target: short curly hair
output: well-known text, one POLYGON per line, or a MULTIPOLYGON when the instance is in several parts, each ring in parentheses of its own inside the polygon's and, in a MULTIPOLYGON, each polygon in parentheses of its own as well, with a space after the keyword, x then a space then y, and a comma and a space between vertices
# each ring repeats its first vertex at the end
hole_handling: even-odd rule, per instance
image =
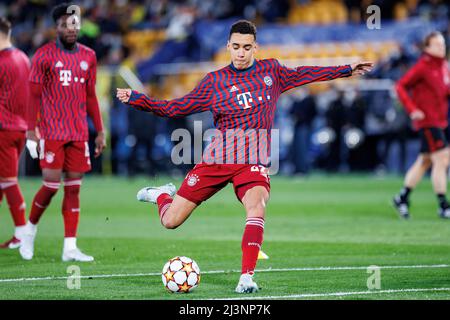
POLYGON ((52 17, 54 22, 57 23, 58 19, 65 15, 71 15, 68 10, 72 4, 68 3, 61 3, 53 8, 52 11, 52 17))
POLYGON ((255 24, 250 21, 246 20, 240 20, 236 22, 235 22, 231 27, 229 35, 229 39, 230 39, 232 34, 234 33, 247 34, 252 34, 256 41, 256 36, 257 32, 255 24))

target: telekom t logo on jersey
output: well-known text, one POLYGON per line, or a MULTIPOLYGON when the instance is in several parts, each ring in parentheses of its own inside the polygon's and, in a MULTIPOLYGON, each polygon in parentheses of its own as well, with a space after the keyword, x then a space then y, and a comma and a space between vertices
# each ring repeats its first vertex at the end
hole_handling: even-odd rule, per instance
POLYGON ((60 77, 60 81, 61 81, 63 86, 69 86, 69 83, 71 80, 72 73, 71 70, 60 70, 60 74, 59 72, 60 77))
POLYGON ((250 92, 245 92, 241 94, 237 94, 237 97, 239 105, 245 104, 243 109, 246 109, 251 107, 252 106, 248 104, 253 102, 252 96, 250 92))
MULTIPOLYGON (((243 92, 245 93, 237 94, 238 105, 244 105, 243 109, 247 109, 252 107, 251 103, 252 104, 254 100, 252 95, 251 92, 243 92)), ((260 96, 258 98, 259 101, 262 101, 264 97, 260 96)), ((266 96, 267 101, 268 100, 272 99, 271 98, 270 95, 266 96)))
MULTIPOLYGON (((60 70, 59 73, 59 79, 62 83, 62 86, 69 86, 72 81, 72 71, 70 70, 60 70)), ((73 79, 74 82, 76 83, 80 82, 81 84, 85 83, 86 79, 84 77, 78 78, 76 75, 73 79)))

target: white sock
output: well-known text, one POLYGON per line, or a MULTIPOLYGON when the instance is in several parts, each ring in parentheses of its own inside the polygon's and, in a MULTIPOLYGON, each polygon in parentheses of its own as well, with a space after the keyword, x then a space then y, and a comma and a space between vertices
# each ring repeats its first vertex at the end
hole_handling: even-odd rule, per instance
POLYGON ((241 282, 251 282, 253 278, 253 275, 252 275, 248 273, 243 273, 245 274, 241 274, 240 279, 241 282))
POLYGON ((28 221, 25 227, 27 231, 28 231, 33 234, 35 234, 37 231, 37 225, 34 224, 29 221, 28 221))
POLYGON ((26 225, 22 226, 15 227, 15 232, 14 234, 15 238, 20 239, 18 240, 22 239, 23 235, 24 234, 26 229, 26 225))
POLYGON ((76 238, 74 237, 65 237, 64 240, 64 251, 67 251, 72 250, 77 248, 76 243, 76 238))

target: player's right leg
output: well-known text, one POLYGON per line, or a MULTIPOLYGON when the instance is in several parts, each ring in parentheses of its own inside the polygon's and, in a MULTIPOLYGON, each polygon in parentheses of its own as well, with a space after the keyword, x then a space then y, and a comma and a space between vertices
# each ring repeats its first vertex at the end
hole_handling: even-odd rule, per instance
POLYGON ((94 261, 94 257, 86 254, 79 249, 77 245, 77 234, 80 215, 80 191, 84 174, 84 172, 69 171, 65 172, 64 187, 64 193, 62 207, 62 211, 64 226, 64 241, 63 246, 62 261, 66 262, 70 261, 89 262, 94 261))
POLYGON ((37 231, 37 225, 43 213, 50 203, 52 198, 57 192, 60 186, 60 182, 62 174, 62 169, 54 169, 42 168, 43 184, 35 196, 32 202, 29 219, 26 225, 22 242, 19 251, 23 259, 28 260, 32 260, 34 253, 34 242, 37 231))
POLYGON ((404 181, 404 185, 399 194, 395 195, 393 199, 393 204, 396 209, 401 217, 406 219, 409 218, 409 197, 412 190, 416 187, 430 167, 432 163, 430 157, 429 153, 420 153, 413 165, 411 166, 406 175, 404 181))
POLYGON ((176 187, 170 183, 160 187, 147 187, 140 190, 137 195, 137 199, 140 201, 154 203, 158 205, 158 212, 162 225, 168 229, 174 229, 183 223, 197 206, 197 204, 179 195, 175 195, 176 187))
POLYGON ((1 244, 0 243, 0 248, 4 248, 15 249, 20 247, 21 240, 23 237, 23 233, 25 229, 26 220, 25 213, 25 203, 17 178, 6 178, 0 177, 0 192, 5 195, 15 227, 15 231, 13 237, 9 240, 1 244))
POLYGON ((172 198, 176 191, 174 184, 168 184, 161 187, 152 187, 144 188, 139 191, 137 196, 138 200, 155 203, 157 204, 161 223, 168 229, 174 229, 181 225, 190 215, 198 205, 209 198, 228 184, 232 172, 227 170, 223 166, 203 163, 204 164, 197 164, 186 176, 181 186, 173 200, 172 198))
POLYGON ((80 217, 80 194, 82 183, 82 179, 85 173, 91 170, 90 155, 89 146, 87 141, 67 141, 64 145, 64 159, 63 170, 65 174, 64 181, 64 191, 62 207, 62 213, 64 225, 64 240, 62 256, 62 261, 66 262, 71 261, 86 262, 90 262, 94 261, 94 257, 86 254, 80 250, 77 244, 77 234, 80 217))
POLYGON ((168 199, 160 199, 158 206, 160 214, 160 219, 163 226, 168 229, 174 229, 184 223, 197 206, 197 204, 179 195, 175 195, 174 199, 170 204, 164 212, 164 205, 168 199))

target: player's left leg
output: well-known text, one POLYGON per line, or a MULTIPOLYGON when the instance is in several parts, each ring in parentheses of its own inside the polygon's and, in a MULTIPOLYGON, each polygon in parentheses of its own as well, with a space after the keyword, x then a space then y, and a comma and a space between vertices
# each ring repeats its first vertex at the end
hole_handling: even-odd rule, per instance
POLYGON ((242 261, 241 276, 235 292, 242 293, 252 293, 258 291, 259 288, 253 280, 253 275, 255 270, 259 252, 263 241, 263 237, 266 205, 269 199, 269 192, 267 188, 263 186, 257 185, 246 191, 242 199, 242 202, 246 211, 246 223, 242 239, 241 247, 242 251, 242 261))
POLYGON ((263 237, 266 205, 269 199, 270 187, 270 180, 268 174, 268 169, 263 166, 255 165, 235 165, 236 171, 232 179, 233 184, 236 196, 242 203, 246 211, 246 223, 242 239, 241 247, 242 251, 242 267, 240 279, 235 291, 239 293, 250 293, 258 291, 258 287, 253 280, 253 276, 258 258, 258 254, 261 248, 263 237))
POLYGON ((438 214, 443 218, 450 218, 450 206, 448 202, 446 197, 447 187, 447 172, 449 164, 449 147, 431 153, 432 169, 431 174, 431 178, 434 190, 438 200, 439 205, 438 214))
POLYGON ((64 261, 93 261, 94 258, 83 253, 78 249, 76 241, 77 241, 77 234, 80 212, 80 190, 84 173, 78 172, 66 172, 64 182, 64 195, 62 205, 62 212, 64 224, 64 241, 62 259, 64 261))
POLYGON ((430 167, 432 163, 430 158, 429 153, 420 153, 413 165, 409 169, 405 176, 404 180, 404 184, 402 188, 398 194, 394 196, 393 200, 393 204, 402 218, 408 219, 410 215, 409 212, 409 197, 411 193, 416 187, 430 167))
POLYGON ((94 257, 85 254, 77 247, 77 233, 80 216, 80 191, 84 174, 91 169, 89 147, 87 142, 72 141, 65 146, 65 155, 64 170, 65 174, 64 181, 64 194, 62 206, 62 212, 64 224, 64 241, 62 257, 62 261, 74 261, 89 262, 94 261, 94 257))

